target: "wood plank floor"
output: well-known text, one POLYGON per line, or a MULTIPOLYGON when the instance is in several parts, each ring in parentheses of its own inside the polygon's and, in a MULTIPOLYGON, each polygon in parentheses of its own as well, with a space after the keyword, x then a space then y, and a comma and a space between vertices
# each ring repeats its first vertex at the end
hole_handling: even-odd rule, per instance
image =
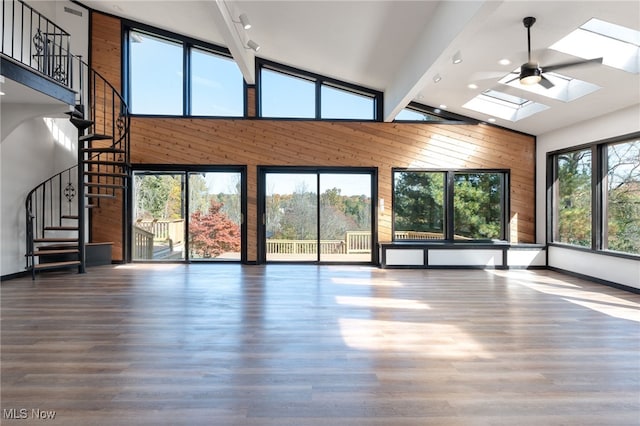
POLYGON ((1 284, 1 424, 122 425, 401 425, 640 425, 640 296, 549 271, 385 270, 367 267, 293 265, 242 266, 237 264, 153 265, 138 264, 89 268, 88 273, 54 272, 40 275, 33 283, 30 278, 6 281, 1 284))

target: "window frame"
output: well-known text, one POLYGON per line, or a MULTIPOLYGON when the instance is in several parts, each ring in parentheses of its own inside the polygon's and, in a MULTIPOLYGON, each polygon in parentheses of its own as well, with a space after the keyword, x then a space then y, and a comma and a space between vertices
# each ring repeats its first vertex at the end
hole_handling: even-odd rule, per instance
POLYGON ((632 133, 548 152, 546 160, 546 242, 547 246, 554 246, 604 255, 629 259, 640 260, 640 254, 608 250, 606 239, 608 230, 607 215, 607 188, 606 181, 608 173, 608 167, 607 146, 637 140, 640 136, 640 132, 632 133), (591 245, 587 247, 556 241, 556 229, 558 202, 558 183, 557 157, 563 154, 582 150, 591 150, 591 245))
MULTIPOLYGON (((189 195, 189 174, 203 172, 230 172, 240 174, 240 208, 242 217, 240 226, 241 230, 241 247, 240 252, 241 256, 238 261, 221 261, 197 259, 195 263, 237 263, 246 264, 248 252, 247 237, 248 230, 247 219, 248 204, 247 197, 248 192, 247 173, 247 165, 209 165, 141 163, 132 165, 131 174, 148 172, 154 174, 176 174, 184 176, 183 193, 189 195)), ((127 200, 127 229, 131 230, 135 220, 134 216, 135 210, 134 190, 129 190, 127 200)), ((185 258, 174 262, 190 264, 195 261, 189 256, 189 245, 187 236, 190 218, 188 213, 185 213, 185 258)), ((127 262, 150 263, 146 260, 133 260, 133 249, 132 232, 130 232, 127 243, 127 262)), ((185 212, 190 212, 189 197, 187 196, 183 201, 183 208, 185 212)))
POLYGON ((242 93, 240 93, 243 105, 241 114, 232 116, 192 115, 192 92, 191 54, 194 49, 210 53, 235 62, 233 57, 227 48, 209 43, 137 22, 122 20, 122 71, 121 69, 123 91, 125 100, 130 104, 132 91, 131 82, 131 71, 130 32, 136 32, 181 45, 182 49, 182 65, 183 73, 182 114, 177 115, 140 113, 131 111, 130 116, 153 117, 170 117, 174 118, 185 117, 189 118, 198 117, 234 119, 247 117, 247 84, 242 75, 242 93))
POLYGON ((433 119, 427 120, 415 120, 394 118, 394 122, 403 123, 441 124, 480 124, 481 121, 453 113, 442 109, 429 106, 415 102, 411 102, 402 110, 408 110, 412 112, 424 115, 426 117, 433 117, 433 119))
POLYGON ((427 168, 392 168, 392 217, 391 221, 392 241, 413 242, 426 243, 468 244, 507 243, 510 241, 510 176, 511 171, 508 169, 449 169, 427 168), (443 204, 444 214, 444 238, 436 240, 424 240, 410 239, 396 240, 396 173, 402 172, 421 172, 444 173, 443 204), (502 191, 500 195, 500 205, 501 209, 500 220, 500 238, 491 239, 485 238, 464 240, 460 239, 456 239, 454 234, 455 228, 454 218, 455 214, 454 198, 455 174, 475 174, 501 174, 501 181, 502 191))
POLYGON ((256 113, 258 119, 281 120, 307 120, 330 121, 356 121, 360 122, 379 121, 383 121, 383 93, 379 91, 332 78, 275 62, 260 58, 256 58, 256 113), (263 116, 262 99, 262 71, 263 69, 301 79, 315 83, 315 100, 314 104, 315 114, 315 118, 277 117, 273 117, 263 116), (372 119, 334 118, 322 118, 322 98, 321 94, 323 85, 338 90, 340 90, 360 96, 371 98, 373 102, 372 119))

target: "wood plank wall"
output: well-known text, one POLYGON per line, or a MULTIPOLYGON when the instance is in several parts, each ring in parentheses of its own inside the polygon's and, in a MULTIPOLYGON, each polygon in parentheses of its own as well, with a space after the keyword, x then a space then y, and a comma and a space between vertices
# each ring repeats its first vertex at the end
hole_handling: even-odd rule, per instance
MULTIPOLYGON (((285 120, 161 118, 132 117, 132 163, 153 164, 246 165, 248 170, 248 236, 248 261, 257 261, 257 165, 337 166, 378 167, 378 196, 386 202, 384 212, 378 211, 378 231, 381 242, 391 240, 392 167, 441 168, 507 169, 511 171, 510 210, 510 238, 513 243, 530 243, 535 241, 534 217, 535 141, 533 137, 486 125, 453 125, 416 123, 344 122, 285 120)), ((92 25, 92 62, 107 79, 120 83, 120 25, 117 19, 94 13, 92 25)), ((94 212, 93 227, 114 226, 120 217, 114 210, 101 209, 94 212)), ((119 260, 118 251, 114 246, 114 260, 119 260)), ((120 234, 115 228, 109 235, 120 234)), ((254 99, 256 93, 250 93, 249 98, 254 99)))

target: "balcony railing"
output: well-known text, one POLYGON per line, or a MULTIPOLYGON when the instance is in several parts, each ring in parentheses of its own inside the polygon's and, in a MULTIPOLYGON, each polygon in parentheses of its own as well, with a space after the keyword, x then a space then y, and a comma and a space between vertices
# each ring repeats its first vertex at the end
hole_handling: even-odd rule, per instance
POLYGON ((73 84, 72 63, 70 49, 70 34, 25 3, 20 0, 2 0, 2 8, 1 53, 29 67, 71 89, 73 84))

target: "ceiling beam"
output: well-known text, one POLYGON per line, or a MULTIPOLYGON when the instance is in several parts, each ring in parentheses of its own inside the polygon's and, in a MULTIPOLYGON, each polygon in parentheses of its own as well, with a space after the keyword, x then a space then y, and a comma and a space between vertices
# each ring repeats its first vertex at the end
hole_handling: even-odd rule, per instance
POLYGON ((463 30, 468 31, 476 25, 480 27, 487 16, 497 9, 502 2, 497 1, 473 0, 471 1, 440 1, 431 19, 425 25, 425 29, 418 39, 407 58, 398 66, 396 77, 385 92, 384 121, 390 122, 411 102, 433 77, 438 71, 432 68, 442 58, 451 56, 455 52, 449 52, 456 39, 463 30))
POLYGON ((230 52, 240 69, 247 84, 251 85, 255 84, 255 55, 253 50, 246 47, 246 40, 243 39, 245 30, 241 28, 232 14, 233 6, 231 6, 224 0, 214 0, 212 4, 214 23, 222 36, 230 52))

